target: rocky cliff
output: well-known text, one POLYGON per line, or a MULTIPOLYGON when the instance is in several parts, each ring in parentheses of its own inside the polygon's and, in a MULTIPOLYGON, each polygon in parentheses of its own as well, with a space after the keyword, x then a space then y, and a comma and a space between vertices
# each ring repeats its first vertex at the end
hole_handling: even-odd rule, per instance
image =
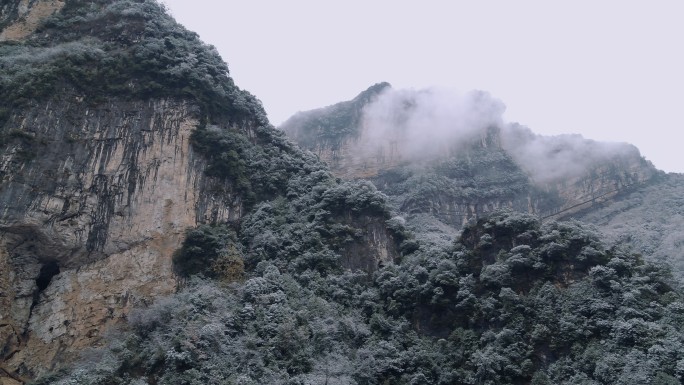
POLYGON ((110 93, 100 79, 93 78, 88 85, 75 73, 82 69, 72 59, 87 50, 99 52, 100 58, 77 59, 86 68, 89 60, 103 59, 102 39, 75 44, 69 40, 86 36, 64 37, 60 30, 74 13, 80 13, 82 21, 103 16, 103 5, 113 19, 111 7, 122 4, 91 4, 85 19, 79 2, 41 1, 6 2, 2 9, 2 40, 7 40, 2 66, 7 72, 2 84, 3 100, 0 117, 0 288, 0 337, 3 376, 21 381, 72 360, 85 348, 94 346, 108 326, 123 321, 131 307, 174 292, 178 284, 170 256, 182 244, 187 228, 240 217, 242 206, 239 196, 230 194, 232 182, 205 176, 206 160, 192 149, 190 137, 200 118, 200 105, 191 99, 162 95, 146 98, 110 93), (42 27, 41 38, 32 32, 42 27))
POLYGON ((386 82, 370 88, 351 101, 295 115, 280 127, 301 145, 317 154, 339 177, 353 179, 369 179, 392 198, 399 210, 407 214, 428 214, 449 225, 459 228, 471 219, 500 208, 509 208, 538 215, 543 218, 560 218, 609 199, 625 189, 642 184, 657 174, 655 168, 642 158, 635 147, 625 144, 603 144, 572 135, 553 137, 542 137, 519 125, 502 123, 503 104, 482 92, 456 96, 442 90, 405 91, 392 89, 386 82))
POLYGON ((190 134, 197 124, 192 104, 170 100, 150 100, 142 102, 111 101, 94 106, 72 94, 59 99, 36 103, 23 111, 15 111, 4 125, 0 196, 1 261, 3 302, 2 310, 4 355, 7 365, 49 369, 53 361, 74 358, 68 356, 92 344, 104 326, 121 320, 129 307, 175 290, 176 284, 170 257, 183 239, 185 230, 200 223, 220 221, 240 217, 240 198, 213 194, 222 184, 204 175, 205 162, 190 146, 190 134))
MULTIPOLYGON (((239 220, 264 201, 293 199, 287 188, 294 178, 305 178, 314 171, 318 177, 310 187, 320 192, 337 184, 319 163, 276 134, 257 99, 233 85, 227 67, 214 49, 200 42, 197 36, 176 23, 156 1, 17 0, 3 3, 0 16, 0 66, 4 75, 0 81, 0 334, 0 379, 4 385, 23 382, 74 361, 84 350, 98 345, 109 326, 124 325, 130 311, 178 290, 179 278, 186 277, 172 257, 183 246, 187 231, 202 224, 240 229, 239 220)), ((332 265, 373 272, 380 262, 391 263, 398 255, 395 238, 384 224, 387 214, 364 212, 361 198, 358 213, 343 209, 312 223, 328 238, 316 242, 321 245, 331 244, 332 265), (326 230, 336 221, 345 222, 338 232, 326 230)), ((246 245, 256 248, 254 238, 240 234, 246 245)), ((347 199, 348 189, 334 199, 347 199)), ((369 190, 369 199, 378 194, 369 190)))
POLYGON ((347 178, 368 178, 376 175, 380 169, 388 168, 399 163, 401 154, 396 146, 399 142, 396 134, 379 140, 371 140, 372 132, 365 123, 363 113, 365 106, 372 102, 380 93, 391 87, 389 83, 379 83, 360 93, 355 99, 319 109, 303 112, 299 112, 289 119, 280 127, 303 148, 312 151, 328 164, 337 175, 347 178))
POLYGON ((673 334, 639 342, 637 352, 667 349, 667 353, 648 361, 649 375, 673 380, 681 353, 679 322, 669 321, 681 308, 678 295, 662 282, 664 276, 632 256, 605 249, 594 235, 575 224, 540 223, 536 217, 506 214, 470 221, 502 206, 543 216, 568 214, 650 178, 654 171, 630 146, 609 150, 581 138, 544 139, 500 121, 501 105, 482 92, 458 100, 455 110, 424 112, 436 96, 429 92, 397 93, 377 104, 390 88, 383 82, 353 100, 293 118, 287 131, 351 182, 338 179, 312 153, 301 150, 270 125, 258 100, 232 83, 227 66, 213 49, 176 23, 156 0, 15 0, 0 5, 0 245, 0 383, 14 385, 47 375, 37 383, 204 383, 209 378, 222 382, 365 383, 470 383, 486 364, 477 360, 511 353, 508 325, 523 325, 507 310, 519 294, 537 297, 531 311, 515 304, 521 315, 540 314, 539 320, 521 329, 521 340, 534 342, 509 358, 512 365, 496 363, 514 383, 530 383, 532 376, 577 372, 561 366, 570 350, 589 356, 597 339, 611 352, 622 353, 642 335, 623 337, 625 330, 639 330, 641 323, 557 319, 559 313, 576 316, 576 304, 545 310, 557 302, 548 290, 574 289, 567 296, 587 305, 600 289, 610 301, 642 293, 633 310, 615 306, 607 316, 649 314, 673 334), (429 235, 448 233, 439 247, 430 244, 429 235), (501 337, 500 349, 490 350, 494 334, 501 337), (571 343, 565 340, 568 325, 576 326, 571 343), (451 235, 465 223, 460 244, 451 235), (587 334, 582 325, 603 325, 587 334), (85 352, 85 360, 70 369, 85 352))
POLYGON ((8 40, 0 44, 0 362, 0 383, 72 384, 333 383, 537 384, 558 383, 681 383, 684 346, 681 294, 668 285, 668 274, 621 249, 604 245, 593 230, 574 222, 541 222, 537 216, 508 212, 479 217, 498 207, 551 215, 645 179, 652 170, 635 152, 622 146, 606 152, 603 145, 571 137, 544 139, 500 121, 501 104, 480 92, 455 100, 447 110, 429 109, 438 95, 431 92, 398 92, 376 104, 389 90, 380 83, 353 101, 299 116, 305 145, 332 163, 350 154, 354 180, 339 179, 311 152, 303 151, 268 123, 258 99, 234 85, 217 51, 177 24, 156 0, 3 1, 0 26, 8 40), (452 234, 466 221, 459 238, 452 234))

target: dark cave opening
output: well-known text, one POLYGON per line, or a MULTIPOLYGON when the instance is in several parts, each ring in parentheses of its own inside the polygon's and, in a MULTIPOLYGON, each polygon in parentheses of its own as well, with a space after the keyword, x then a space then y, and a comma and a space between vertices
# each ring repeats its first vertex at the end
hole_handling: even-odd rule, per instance
POLYGON ((38 288, 38 291, 41 292, 46 289, 55 275, 59 274, 60 270, 57 261, 49 261, 42 266, 39 275, 36 279, 36 283, 38 288))

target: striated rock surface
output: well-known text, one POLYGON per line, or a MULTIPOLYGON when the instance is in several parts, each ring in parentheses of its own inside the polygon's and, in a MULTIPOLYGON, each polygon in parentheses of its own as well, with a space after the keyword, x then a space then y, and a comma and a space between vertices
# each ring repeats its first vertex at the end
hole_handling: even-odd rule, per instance
POLYGON ((230 186, 204 175, 205 161, 196 155, 190 145, 190 133, 197 125, 195 108, 189 103, 166 99, 135 102, 114 101, 93 105, 73 94, 61 98, 33 104, 25 110, 13 112, 3 129, 4 146, 1 166, 2 180, 0 187, 0 302, 0 340, 3 344, 2 357, 8 367, 27 374, 52 368, 54 364, 72 359, 82 348, 92 346, 106 327, 123 319, 130 307, 173 292, 177 285, 170 258, 183 240, 186 229, 201 223, 239 218, 241 211, 240 199, 229 194, 213 195, 212 191, 230 191, 230 186))
POLYGON ((398 165, 401 159, 401 152, 396 146, 400 144, 398 133, 394 132, 391 136, 377 140, 363 118, 364 107, 375 100, 379 94, 391 87, 388 83, 378 83, 360 94, 352 100, 339 103, 331 106, 304 112, 299 112, 282 124, 281 128, 302 147, 316 154, 329 165, 335 174, 348 179, 367 178, 375 176, 380 170, 398 165))

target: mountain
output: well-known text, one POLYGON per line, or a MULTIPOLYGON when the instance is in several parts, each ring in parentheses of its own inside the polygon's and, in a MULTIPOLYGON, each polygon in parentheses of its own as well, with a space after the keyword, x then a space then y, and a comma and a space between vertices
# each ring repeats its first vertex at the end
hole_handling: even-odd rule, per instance
POLYGON ((467 221, 502 207, 537 215, 545 220, 575 218, 596 225, 611 243, 629 245, 653 261, 670 265, 678 280, 684 280, 684 243, 680 238, 682 180, 680 175, 660 172, 641 156, 634 146, 621 143, 603 143, 587 140, 578 135, 541 136, 518 124, 504 124, 501 115, 505 107, 500 102, 481 92, 455 97, 440 90, 405 91, 393 90, 387 82, 369 88, 352 101, 294 115, 280 127, 301 146, 312 151, 329 164, 336 175, 350 179, 369 179, 388 195, 395 208, 409 219, 409 226, 417 232, 427 228, 432 238, 441 232, 447 240, 467 221), (415 143, 422 140, 422 151, 433 155, 415 157, 415 143), (445 135, 443 129, 464 132, 461 137, 445 135), (455 146, 445 151, 445 143, 455 146), (462 120, 467 120, 470 124, 463 127, 462 120))
POLYGON ((14 0, 0 4, 0 178, 0 383, 5 384, 537 384, 676 384, 684 380, 684 301, 668 270, 627 248, 606 243, 592 225, 554 219, 623 197, 662 176, 630 146, 600 144, 576 137, 542 138, 519 126, 503 126, 499 120, 502 104, 481 91, 456 99, 458 110, 435 108, 446 94, 393 92, 386 83, 375 86, 355 100, 296 117, 287 132, 303 135, 320 155, 299 147, 269 124, 259 100, 235 85, 217 51, 175 22, 155 0, 14 0), (375 105, 370 126, 367 106, 375 105))
POLYGON ((501 102, 480 91, 460 96, 452 91, 436 89, 420 90, 395 90, 386 82, 371 87, 352 100, 316 110, 296 114, 279 127, 301 146, 315 153, 328 164, 336 175, 348 179, 369 179, 389 196, 397 210, 411 218, 431 217, 456 230, 472 219, 502 207, 537 215, 543 218, 560 218, 611 198, 623 191, 646 183, 661 174, 632 145, 617 143, 603 143, 587 140, 577 135, 546 137, 533 134, 528 128, 515 124, 504 124, 502 116, 505 108, 501 102))
MULTIPOLYGON (((309 217, 288 221, 288 235, 265 232, 243 244, 248 248, 259 248, 267 259, 270 242, 291 242, 304 237, 323 258, 342 258, 345 266, 373 271, 381 260, 390 260, 398 254, 393 236, 384 225, 386 215, 383 200, 369 184, 339 184, 312 156, 297 149, 268 123, 260 103, 248 93, 237 88, 228 75, 228 69, 213 47, 206 45, 167 15, 161 5, 153 1, 33 1, 5 2, 1 50, 0 117, 0 251, 0 339, 4 374, 16 379, 30 378, 78 358, 81 350, 98 345, 107 327, 124 323, 131 309, 178 291, 188 273, 181 254, 175 265, 172 258, 188 235, 203 231, 226 233, 248 214, 285 218, 291 209, 309 217), (267 200, 274 208, 260 205, 267 200)), ((203 274, 221 277, 220 266, 199 248, 203 262, 214 268, 201 265, 203 274)), ((311 264, 318 256, 308 256, 311 264)))

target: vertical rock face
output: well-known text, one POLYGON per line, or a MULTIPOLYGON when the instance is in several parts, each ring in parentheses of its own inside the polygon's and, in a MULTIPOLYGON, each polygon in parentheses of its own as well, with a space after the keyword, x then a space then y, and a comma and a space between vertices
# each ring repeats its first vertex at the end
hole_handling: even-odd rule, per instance
POLYGON ((3 361, 13 370, 30 375, 49 369, 57 362, 71 359, 80 349, 93 345, 104 327, 123 319, 131 306, 174 291, 176 286, 171 257, 182 241, 186 229, 201 223, 229 220, 241 216, 240 198, 231 194, 231 186, 204 176, 205 161, 194 153, 190 145, 190 133, 197 125, 195 108, 186 102, 164 99, 135 102, 114 101, 93 105, 75 95, 64 95, 12 113, 2 131, 3 147, 1 163, 0 208, 0 335, 3 361), (211 191, 222 191, 220 196, 212 195, 211 191))
MULTIPOLYGON (((0 66, 4 70, 0 85, 0 339, 0 383, 30 379, 74 360, 85 348, 98 345, 102 331, 126 319, 129 309, 175 291, 177 286, 172 257, 184 241, 187 229, 203 223, 218 223, 242 219, 244 209, 298 189, 288 179, 299 178, 325 189, 338 182, 309 154, 302 152, 269 126, 263 107, 253 95, 239 89, 229 76, 228 68, 214 48, 203 44, 197 35, 177 24, 156 0, 13 0, 0 3, 0 66), (303 174, 321 172, 321 179, 303 178, 303 174), (201 143, 202 134, 214 142, 201 143)), ((351 224, 355 230, 333 247, 324 244, 319 248, 345 260, 346 267, 374 270, 379 262, 390 262, 398 255, 392 235, 384 225, 385 214, 358 215, 351 224)))
POLYGON ((365 271, 370 275, 381 267, 393 263, 399 259, 399 255, 396 245, 396 241, 387 229, 384 221, 376 217, 368 216, 364 216, 356 219, 350 218, 339 218, 340 223, 347 223, 360 230, 359 238, 352 242, 345 244, 341 251, 342 260, 341 262, 344 268, 348 269, 365 271))
POLYGON ((348 179, 359 178, 367 178, 377 175, 378 170, 398 164, 401 159, 397 148, 398 138, 382 138, 382 141, 368 135, 373 133, 365 127, 363 119, 363 109, 381 93, 391 87, 388 83, 379 83, 372 86, 352 100, 326 107, 296 114, 280 127, 303 148, 311 151, 319 156, 321 160, 325 161, 337 175, 348 179))

